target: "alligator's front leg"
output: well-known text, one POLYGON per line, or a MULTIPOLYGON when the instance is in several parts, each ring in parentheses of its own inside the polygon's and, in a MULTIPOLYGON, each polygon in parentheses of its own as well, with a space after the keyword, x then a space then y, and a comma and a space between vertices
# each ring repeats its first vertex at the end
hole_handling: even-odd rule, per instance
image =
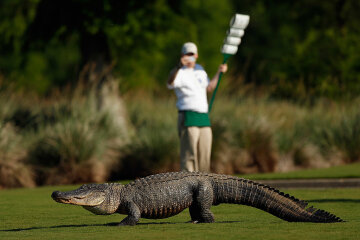
POLYGON ((126 204, 125 208, 128 214, 128 216, 121 221, 119 225, 120 226, 126 225, 130 225, 132 226, 137 224, 137 223, 140 219, 141 215, 139 207, 134 203, 135 202, 130 201, 126 204))

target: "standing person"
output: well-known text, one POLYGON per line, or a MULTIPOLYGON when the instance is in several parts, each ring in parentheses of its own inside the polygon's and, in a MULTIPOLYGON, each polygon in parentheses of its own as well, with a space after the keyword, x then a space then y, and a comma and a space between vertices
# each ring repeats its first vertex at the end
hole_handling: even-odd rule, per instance
POLYGON ((167 83, 168 89, 174 89, 177 99, 176 105, 179 111, 178 118, 178 132, 180 140, 180 150, 181 170, 193 171, 210 172, 210 163, 212 139, 212 132, 208 112, 207 92, 213 91, 217 85, 219 74, 227 71, 227 64, 221 64, 218 70, 214 77, 210 80, 202 66, 196 63, 198 56, 197 46, 194 43, 188 42, 182 45, 180 63, 170 73, 167 83))

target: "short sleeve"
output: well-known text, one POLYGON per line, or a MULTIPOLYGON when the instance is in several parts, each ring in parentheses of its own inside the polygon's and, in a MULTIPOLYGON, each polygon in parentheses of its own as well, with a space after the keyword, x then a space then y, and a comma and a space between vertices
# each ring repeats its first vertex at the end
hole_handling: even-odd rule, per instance
POLYGON ((173 84, 172 88, 179 88, 183 85, 182 81, 183 83, 183 73, 184 75, 183 69, 179 69, 177 74, 173 82, 173 84))
POLYGON ((210 80, 206 72, 201 65, 197 65, 196 68, 196 77, 201 85, 203 87, 207 87, 210 81, 210 80))

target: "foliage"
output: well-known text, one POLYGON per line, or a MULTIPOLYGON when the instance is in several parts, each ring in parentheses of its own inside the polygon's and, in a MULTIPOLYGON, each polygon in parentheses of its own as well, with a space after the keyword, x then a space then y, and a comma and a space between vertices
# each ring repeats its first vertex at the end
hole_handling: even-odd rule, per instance
POLYGON ((324 147, 328 149, 334 148, 342 152, 347 163, 348 162, 354 162, 359 160, 360 156, 360 112, 357 112, 348 116, 343 116, 339 122, 333 125, 330 125, 329 128, 323 129, 322 134, 324 147))
POLYGON ((114 70, 116 77, 126 79, 121 83, 124 89, 136 87, 151 88, 161 85, 169 70, 177 61, 182 43, 186 41, 192 41, 205 45, 201 51, 202 59, 209 59, 208 64, 214 67, 214 52, 219 56, 217 51, 212 51, 213 46, 219 47, 223 37, 219 32, 223 33, 228 20, 221 16, 231 14, 229 3, 225 2, 198 0, 194 1, 176 2, 161 0, 153 0, 145 2, 128 1, 122 2, 112 0, 100 1, 84 1, 74 0, 65 2, 57 0, 38 0, 29 2, 15 1, 3 1, 1 8, 6 13, 2 22, 4 28, 0 28, 0 33, 3 37, 0 41, 1 57, 0 68, 6 79, 17 83, 19 87, 35 90, 41 93, 46 93, 52 86, 60 86, 75 81, 76 77, 85 65, 93 62, 100 67, 105 67, 112 62, 117 63, 114 70), (19 21, 21 23, 15 37, 11 35, 14 30, 11 25, 19 21), (207 44, 210 37, 214 40, 211 45, 207 44), (8 58, 13 59, 14 63, 8 62, 8 58), (212 21, 211 26, 206 23, 212 21))
POLYGON ((1 177, 0 185, 4 187, 35 186, 35 180, 37 185, 83 182, 103 182, 109 176, 110 168, 116 156, 113 149, 123 144, 127 136, 124 113, 121 109, 121 100, 118 96, 114 97, 112 92, 107 92, 106 99, 101 98, 94 89, 88 89, 78 86, 75 90, 57 95, 55 92, 51 98, 36 99, 30 95, 0 94, 0 105, 11 106, 2 108, 0 123, 0 153, 1 157, 0 164, 1 177), (108 102, 109 98, 112 102, 108 102))
POLYGON ((268 180, 291 179, 319 179, 348 178, 360 178, 360 163, 353 163, 351 164, 347 164, 339 166, 335 166, 327 168, 315 169, 305 169, 299 170, 280 173, 276 173, 254 174, 244 174, 238 175, 244 178, 255 180, 268 180))
POLYGON ((19 132, 17 128, 12 124, 8 120, 14 113, 18 107, 18 103, 10 93, 0 93, 0 189, 4 187, 31 187, 35 186, 34 175, 33 169, 27 165, 25 160, 27 152, 26 151, 26 142, 19 132))
POLYGON ((219 49, 222 43, 229 20, 235 12, 249 14, 251 19, 238 54, 230 62, 231 71, 228 75, 228 91, 233 93, 244 84, 268 89, 273 97, 305 101, 321 96, 335 99, 350 98, 358 95, 360 88, 360 61, 359 20, 357 16, 360 6, 358 1, 300 1, 293 3, 286 1, 273 1, 260 0, 255 2, 248 0, 242 1, 226 0, 222 1, 210 0, 174 1, 163 0, 139 1, 127 1, 123 2, 114 0, 94 1, 73 0, 64 2, 59 0, 47 0, 15 1, 5 0, 0 2, 0 80, 5 78, 4 85, 14 84, 19 88, 31 90, 44 94, 54 87, 63 86, 77 81, 79 75, 87 64, 94 63, 99 69, 114 66, 112 73, 121 81, 122 91, 141 88, 153 91, 162 87, 170 70, 178 61, 180 46, 187 41, 198 43, 200 55, 199 61, 212 76, 221 60, 219 49))
POLYGON ((33 165, 37 166, 40 184, 68 183, 85 182, 102 182, 108 177, 109 169, 112 162, 107 155, 111 149, 118 145, 125 138, 121 130, 114 121, 116 114, 108 111, 107 109, 98 109, 96 97, 91 91, 88 96, 77 96, 69 102, 65 102, 56 107, 54 111, 54 120, 50 122, 43 122, 39 128, 37 134, 33 143, 30 147, 28 156, 29 160, 33 165))
POLYGON ((277 163, 276 171, 288 171, 298 166, 307 167, 321 167, 332 165, 339 161, 349 162, 347 157, 350 153, 354 162, 358 155, 356 131, 357 122, 355 117, 358 113, 357 100, 350 103, 335 104, 334 102, 320 101, 310 106, 303 106, 283 101, 276 101, 265 98, 235 98, 219 97, 212 113, 212 118, 214 133, 213 153, 214 161, 225 161, 232 168, 226 168, 227 173, 257 171, 263 167, 257 166, 254 171, 253 166, 259 165, 257 160, 266 152, 264 159, 270 162, 277 163), (326 134, 330 134, 331 138, 327 138, 326 134), (241 149, 246 151, 239 151, 235 149, 241 149), (255 151, 259 156, 253 155, 255 151), (293 164, 288 165, 289 161, 293 164), (247 166, 248 170, 243 168, 247 166))
POLYGON ((360 56, 358 50, 360 46, 358 39, 360 34, 358 26, 360 20, 355 16, 360 6, 357 1, 339 1, 326 2, 300 1, 293 3, 286 1, 277 1, 276 4, 270 1, 233 1, 236 10, 247 13, 251 16, 251 20, 244 43, 236 57, 236 63, 246 62, 237 71, 238 80, 250 83, 263 84, 272 86, 272 95, 276 97, 287 98, 298 100, 310 97, 312 98, 322 96, 333 98, 345 98, 351 96, 357 96, 359 92, 359 64, 360 56))
MULTIPOLYGON (((213 134, 212 169, 215 172, 232 174, 239 173, 282 171, 293 170, 297 168, 326 167, 339 164, 347 161, 346 155, 332 142, 324 146, 325 137, 322 132, 333 131, 334 127, 341 123, 343 118, 352 119, 353 114, 358 112, 357 105, 358 100, 349 103, 319 102, 310 106, 302 106, 284 101, 276 101, 265 98, 230 98, 220 95, 214 106, 214 110, 211 114, 213 134)), ((158 168, 166 162, 170 164, 174 162, 179 162, 176 128, 176 115, 175 103, 173 98, 166 99, 144 94, 125 97, 129 113, 129 117, 134 127, 134 132, 135 139, 130 141, 130 145, 122 152, 128 164, 140 166, 151 166, 155 161, 159 164, 153 164, 153 170, 158 168), (156 155, 156 161, 150 160, 156 155), (162 154, 157 150, 163 150, 162 154), (137 164, 141 160, 142 164, 137 164)), ((344 125, 350 129, 355 128, 351 121, 347 121, 344 125)), ((347 135, 348 140, 356 142, 356 135, 347 135)), ((343 142, 342 138, 338 135, 336 142, 343 142)))
POLYGON ((112 179, 116 180, 121 179, 131 179, 159 172, 178 170, 179 148, 179 143, 176 131, 176 117, 172 114, 168 113, 172 107, 170 102, 161 103, 145 95, 138 95, 130 99, 126 98, 127 106, 129 113, 129 120, 132 124, 133 130, 132 136, 126 144, 119 149, 120 155, 117 168, 113 168, 112 173, 112 179))
MULTIPOLYGON (((0 168, 2 179, 0 183, 2 187, 27 186, 50 184, 61 184, 83 182, 100 182, 134 178, 159 172, 179 170, 179 142, 177 132, 177 115, 174 98, 154 96, 147 93, 130 94, 124 97, 127 111, 122 110, 122 99, 112 93, 106 92, 104 100, 92 90, 86 91, 78 87, 71 93, 53 94, 52 98, 33 98, 28 95, 0 95, 0 106, 4 106, 0 112, 0 156, 0 168)), ((308 106, 266 98, 230 97, 219 95, 211 116, 213 134, 212 171, 226 174, 268 172, 286 172, 300 168, 327 167, 359 160, 358 144, 359 108, 359 99, 340 103, 321 101, 308 106)))
POLYGON ((34 187, 35 185, 33 169, 25 164, 24 161, 26 154, 25 149, 19 148, 19 145, 23 143, 22 139, 16 132, 13 126, 0 122, 0 189, 4 187, 34 187))

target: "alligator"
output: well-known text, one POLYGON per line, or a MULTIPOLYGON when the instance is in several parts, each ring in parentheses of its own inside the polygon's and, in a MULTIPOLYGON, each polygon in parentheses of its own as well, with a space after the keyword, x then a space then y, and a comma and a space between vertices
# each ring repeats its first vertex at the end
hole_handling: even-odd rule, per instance
POLYGON ((171 217, 189 208, 192 223, 214 223, 214 216, 210 209, 211 205, 218 205, 222 203, 243 204, 263 210, 281 219, 291 222, 315 222, 320 223, 343 222, 340 218, 323 210, 312 207, 308 207, 308 203, 268 186, 249 180, 232 176, 209 173, 189 172, 171 172, 169 173, 162 173, 138 179, 126 185, 118 183, 86 184, 75 190, 66 192, 54 191, 51 196, 56 202, 81 206, 93 213, 99 215, 106 215, 117 213, 128 215, 118 225, 136 225, 141 218, 158 219, 171 217))

